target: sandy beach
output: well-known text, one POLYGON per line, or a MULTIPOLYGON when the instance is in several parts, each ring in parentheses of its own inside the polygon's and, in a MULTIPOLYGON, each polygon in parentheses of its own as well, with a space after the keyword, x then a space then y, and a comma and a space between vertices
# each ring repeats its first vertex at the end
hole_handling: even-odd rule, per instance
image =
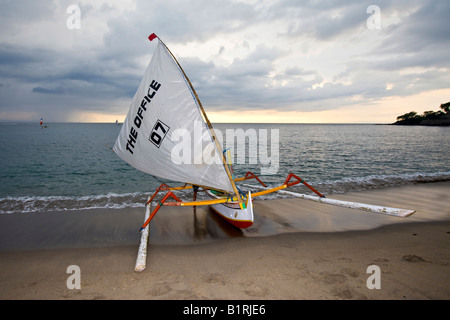
POLYGON ((401 218, 332 206, 294 198, 254 202, 255 223, 252 228, 242 231, 229 226, 206 207, 198 208, 194 214, 191 208, 163 207, 151 224, 146 271, 138 273, 134 270, 140 239, 139 227, 144 221, 145 208, 113 210, 102 209, 73 211, 0 215, 0 300, 52 299, 199 300, 308 300, 312 299, 329 300, 391 299, 396 300, 450 300, 450 181, 403 186, 334 195, 330 198, 417 210, 415 214, 407 218, 401 218), (72 265, 80 266, 81 289, 69 289, 67 268, 72 265), (379 288, 368 288, 367 281, 373 274, 367 270, 369 266, 379 267, 379 288))

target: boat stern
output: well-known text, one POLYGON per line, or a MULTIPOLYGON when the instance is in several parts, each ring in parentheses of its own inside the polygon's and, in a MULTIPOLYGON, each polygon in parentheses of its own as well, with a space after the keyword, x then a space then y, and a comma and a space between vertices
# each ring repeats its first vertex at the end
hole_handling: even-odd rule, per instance
POLYGON ((233 225, 241 229, 246 229, 253 225, 254 220, 252 199, 249 191, 247 199, 246 207, 245 209, 241 209, 235 206, 231 207, 224 204, 219 204, 211 205, 211 208, 220 215, 233 225))

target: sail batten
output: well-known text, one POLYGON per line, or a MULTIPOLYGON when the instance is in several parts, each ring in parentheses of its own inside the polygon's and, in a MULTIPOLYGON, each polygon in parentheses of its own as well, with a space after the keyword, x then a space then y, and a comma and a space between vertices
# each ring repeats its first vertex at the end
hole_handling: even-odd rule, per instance
POLYGON ((132 102, 128 113, 113 149, 122 159, 140 171, 165 179, 200 185, 232 192, 233 188, 222 161, 220 152, 204 120, 198 98, 189 81, 176 60, 162 41, 158 38, 157 47, 132 102))

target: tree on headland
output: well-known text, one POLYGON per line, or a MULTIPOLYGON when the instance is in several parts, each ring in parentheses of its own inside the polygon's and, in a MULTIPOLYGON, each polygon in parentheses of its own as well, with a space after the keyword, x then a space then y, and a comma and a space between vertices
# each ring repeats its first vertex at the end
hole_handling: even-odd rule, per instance
POLYGON ((397 121, 393 124, 398 125, 431 125, 446 126, 450 125, 450 102, 446 102, 448 103, 441 104, 440 107, 441 110, 437 111, 425 111, 422 115, 418 115, 417 112, 413 111, 410 112, 397 117, 397 121))
POLYGON ((413 120, 418 118, 417 116, 417 112, 413 111, 408 113, 407 113, 403 115, 397 117, 397 121, 408 121, 413 120))
POLYGON ((448 103, 442 104, 441 103, 440 107, 446 114, 450 114, 450 102, 446 102, 448 103))

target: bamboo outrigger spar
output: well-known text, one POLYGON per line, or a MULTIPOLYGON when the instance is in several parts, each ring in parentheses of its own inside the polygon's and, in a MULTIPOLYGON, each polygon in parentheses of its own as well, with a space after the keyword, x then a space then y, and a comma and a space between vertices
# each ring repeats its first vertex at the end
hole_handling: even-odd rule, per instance
POLYGON ((250 172, 240 178, 234 178, 231 163, 227 163, 225 155, 198 96, 189 79, 175 57, 158 36, 151 34, 149 40, 158 39, 158 45, 135 95, 126 118, 113 149, 122 159, 137 169, 154 176, 184 183, 181 187, 172 187, 162 184, 147 201, 148 208, 160 191, 167 192, 148 215, 140 230, 147 227, 161 206, 196 206, 209 205, 229 222, 240 228, 249 228, 253 223, 253 210, 252 199, 274 192, 284 192, 290 195, 323 203, 343 206, 404 217, 413 214, 414 210, 409 210, 374 206, 329 199, 295 174, 290 173, 283 184, 269 189, 257 176, 250 172), (194 153, 194 161, 190 162, 179 161, 173 154, 180 132, 185 136, 195 137, 189 141, 189 146, 201 156, 206 154, 210 156, 210 161, 197 161, 194 153), (244 194, 235 183, 250 179, 256 179, 260 184, 261 191, 244 194), (315 197, 282 190, 300 183, 304 184, 317 195, 315 197), (183 201, 175 195, 176 190, 193 189, 194 201, 183 201), (212 198, 208 200, 196 200, 197 191, 200 187, 212 198), (201 135, 196 135, 193 131, 198 124, 202 127, 201 135), (203 147, 205 141, 211 143, 203 147))

